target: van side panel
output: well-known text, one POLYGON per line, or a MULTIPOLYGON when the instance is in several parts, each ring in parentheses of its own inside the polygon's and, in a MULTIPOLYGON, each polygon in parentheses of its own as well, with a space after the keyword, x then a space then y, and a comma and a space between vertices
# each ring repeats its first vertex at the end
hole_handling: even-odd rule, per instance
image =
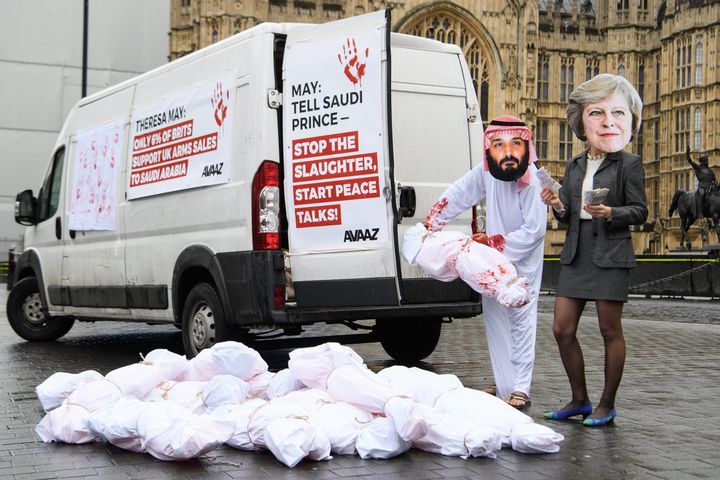
MULTIPOLYGON (((316 99, 324 97, 324 101, 315 104, 314 111, 328 115, 335 111, 328 99, 349 91, 364 94, 360 102, 336 108, 341 122, 325 126, 293 124, 302 114, 302 107, 296 110, 286 102, 284 113, 285 144, 288 149, 295 142, 312 144, 317 136, 341 134, 356 131, 358 154, 376 154, 377 163, 371 179, 368 171, 361 174, 380 187, 365 198, 356 198, 340 192, 323 203, 324 195, 314 195, 315 188, 343 188, 343 180, 329 181, 325 184, 295 176, 285 179, 285 199, 288 205, 300 206, 336 202, 337 214, 329 224, 299 224, 297 216, 289 216, 289 256, 296 302, 299 308, 378 306, 395 306, 399 305, 394 230, 395 221, 387 125, 388 52, 387 13, 382 11, 319 25, 303 27, 289 32, 283 71, 286 98, 301 98, 289 88, 315 81, 322 86, 316 99), (336 48, 342 49, 349 31, 355 32, 355 40, 374 53, 368 58, 361 83, 343 76, 340 68, 331 68, 325 59, 336 48), (310 198, 301 198, 303 189, 308 191, 310 198)), ((289 175, 291 160, 294 168, 306 159, 318 159, 332 156, 332 150, 312 152, 312 147, 310 152, 285 159, 285 174, 289 175)), ((348 177, 361 175, 356 172, 348 177)))
MULTIPOLYGON (((166 71, 138 84, 134 105, 139 108, 153 103, 163 96, 187 90, 189 86, 202 84, 232 74, 236 93, 233 116, 231 156, 223 162, 230 170, 230 181, 219 185, 195 188, 135 199, 127 202, 126 229, 127 280, 129 285, 159 285, 171 289, 174 279, 174 267, 182 251, 193 245, 202 245, 214 253, 252 251, 250 208, 251 203, 250 194, 252 179, 259 164, 266 157, 277 160, 277 127, 271 128, 264 123, 271 119, 274 126, 277 122, 274 111, 265 106, 266 90, 274 85, 272 65, 272 34, 251 37, 166 71)), ((147 319, 172 321, 181 313, 168 310, 132 309, 132 316, 147 319)))
MULTIPOLYGON (((431 207, 447 187, 471 168, 471 147, 467 108, 472 102, 473 96, 468 94, 468 85, 464 82, 463 66, 457 53, 395 46, 393 50, 392 115, 396 187, 414 188, 416 199, 415 216, 403 218, 398 227, 398 236, 401 240, 407 229, 424 220, 431 207)), ((445 283, 434 281, 418 268, 402 260, 400 264, 402 277, 402 295, 404 303, 416 303, 470 301, 478 297, 463 281, 445 283)), ((471 213, 467 211, 451 222, 446 228, 470 233, 471 213)))
MULTIPOLYGON (((79 316, 100 316, 110 318, 129 315, 126 293, 124 233, 125 197, 122 184, 125 178, 129 117, 135 87, 131 86, 94 102, 83 105, 76 110, 72 118, 74 129, 67 156, 68 167, 65 179, 67 190, 64 229, 63 236, 65 244, 62 281, 60 285, 60 297, 68 304, 73 306, 73 311, 79 316), (122 125, 120 137, 120 156, 118 160, 115 190, 115 229, 104 231, 83 231, 73 232, 68 229, 69 217, 73 202, 75 176, 81 167, 78 158, 78 134, 115 121, 120 121, 122 125)), ((95 199, 99 204, 102 199, 95 199)))

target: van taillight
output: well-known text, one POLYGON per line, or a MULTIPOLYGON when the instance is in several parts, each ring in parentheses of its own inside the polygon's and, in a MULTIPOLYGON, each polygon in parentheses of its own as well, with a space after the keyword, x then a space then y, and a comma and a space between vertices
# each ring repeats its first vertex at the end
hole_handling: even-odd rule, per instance
POLYGON ((281 248, 279 229, 280 225, 280 175, 279 164, 265 160, 260 166, 254 177, 252 185, 252 214, 253 250, 269 250, 281 248))

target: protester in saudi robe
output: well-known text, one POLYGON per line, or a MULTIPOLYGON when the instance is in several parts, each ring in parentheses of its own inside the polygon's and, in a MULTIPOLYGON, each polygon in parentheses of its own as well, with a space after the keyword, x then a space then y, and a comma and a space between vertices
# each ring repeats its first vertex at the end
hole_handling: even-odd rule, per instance
POLYGON ((449 220, 484 200, 486 207, 486 232, 474 235, 474 239, 500 251, 512 262, 519 274, 527 278, 531 287, 531 302, 518 308, 501 306, 493 297, 482 296, 483 315, 495 384, 484 390, 496 395, 520 410, 530 406, 530 393, 535 354, 538 297, 542 275, 544 238, 547 221, 547 211, 540 199, 541 187, 535 173, 537 169, 534 164, 537 159, 529 128, 519 118, 503 115, 491 121, 484 135, 484 157, 481 163, 451 185, 432 208, 425 222, 427 228, 434 231, 442 229, 449 220))

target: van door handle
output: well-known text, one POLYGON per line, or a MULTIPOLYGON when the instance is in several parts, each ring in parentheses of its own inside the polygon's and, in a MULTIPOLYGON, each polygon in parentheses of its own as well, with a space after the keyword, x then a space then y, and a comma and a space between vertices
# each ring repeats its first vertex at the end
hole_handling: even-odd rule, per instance
POLYGON ((400 195, 399 206, 400 219, 405 218, 411 218, 414 216, 416 207, 416 196, 414 188, 411 186, 399 186, 400 195))
POLYGON ((57 216, 59 217, 56 217, 55 229, 55 233, 57 240, 61 239, 62 229, 62 224, 61 217, 57 216))

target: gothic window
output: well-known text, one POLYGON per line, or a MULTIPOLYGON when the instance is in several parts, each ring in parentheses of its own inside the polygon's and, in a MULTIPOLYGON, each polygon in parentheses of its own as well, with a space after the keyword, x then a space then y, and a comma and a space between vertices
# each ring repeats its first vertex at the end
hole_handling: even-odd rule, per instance
POLYGON ((540 55, 538 61, 538 67, 537 71, 538 75, 537 86, 537 97, 539 101, 548 101, 549 70, 549 57, 545 55, 540 55))
POLYGON ((696 44, 695 51, 695 86, 702 86, 702 75, 703 53, 703 47, 702 40, 703 39, 699 38, 696 44))
POLYGON ((480 87, 480 107, 481 117, 485 123, 489 120, 489 81, 488 77, 487 70, 485 70, 483 76, 480 87))
POLYGON ((675 112, 675 130, 674 137, 675 153, 684 153, 685 151, 688 140, 690 128, 690 108, 678 109, 675 112))
POLYGON ((638 132, 635 137, 635 153, 638 155, 642 156, 643 150, 643 124, 641 124, 641 126, 638 132))
POLYGON ((571 58, 564 58, 561 60, 560 83, 560 102, 566 102, 574 87, 574 60, 571 58))
POLYGON ((536 135, 536 139, 535 144, 537 148, 536 152, 540 160, 546 160, 548 156, 548 120, 539 120, 537 124, 536 135))
POLYGON ((653 218, 657 219, 659 215, 658 216, 659 208, 659 183, 658 179, 653 179, 653 201, 652 199, 653 206, 653 218))
POLYGON ((625 77, 625 68, 624 63, 621 62, 618 67, 618 75, 624 77, 625 77))
POLYGON ((691 84, 691 78, 690 78, 692 58, 691 53, 692 49, 689 38, 684 38, 677 41, 676 48, 676 88, 680 88, 689 87, 691 84))
POLYGON ((689 39, 685 47, 687 55, 685 63, 685 73, 686 79, 685 86, 691 86, 691 76, 692 54, 692 48, 689 39))
POLYGON ((572 157, 573 153, 572 154, 573 133, 571 128, 567 122, 561 121, 560 124, 560 132, 559 139, 560 137, 559 150, 559 158, 561 161, 566 160, 572 157))
POLYGON ((645 76, 645 72, 644 63, 641 59, 638 66, 638 76, 637 74, 638 81, 637 90, 640 97, 644 102, 644 92, 645 76))
POLYGON ((586 67, 585 80, 589 80, 595 76, 599 74, 599 63, 597 59, 588 59, 586 62, 586 67))
POLYGON ((660 55, 656 56, 655 67, 655 100, 658 101, 660 100, 660 75, 661 71, 660 66, 660 58, 659 56, 660 55))
POLYGON ((464 20, 444 11, 434 11, 403 28, 403 31, 412 35, 438 40, 446 43, 458 45, 462 49, 465 56, 480 105, 480 111, 483 121, 487 122, 489 118, 491 67, 487 60, 490 56, 478 31, 464 20))
POLYGON ((682 153, 687 149, 689 143, 690 137, 689 138, 691 125, 690 122, 690 107, 684 109, 685 118, 684 131, 684 141, 682 147, 682 153))
POLYGON ((658 161, 660 158, 659 142, 660 136, 660 131, 659 122, 655 120, 654 125, 654 155, 653 160, 658 161))
POLYGON ((702 113, 700 107, 696 107, 694 111, 694 150, 701 150, 701 144, 702 122, 702 113))
POLYGON ((617 0, 617 18, 622 21, 627 21, 629 14, 629 0, 617 0))
POLYGON ((681 59, 680 46, 676 46, 676 67, 675 76, 676 84, 676 88, 679 88, 681 84, 680 83, 680 61, 681 59))

